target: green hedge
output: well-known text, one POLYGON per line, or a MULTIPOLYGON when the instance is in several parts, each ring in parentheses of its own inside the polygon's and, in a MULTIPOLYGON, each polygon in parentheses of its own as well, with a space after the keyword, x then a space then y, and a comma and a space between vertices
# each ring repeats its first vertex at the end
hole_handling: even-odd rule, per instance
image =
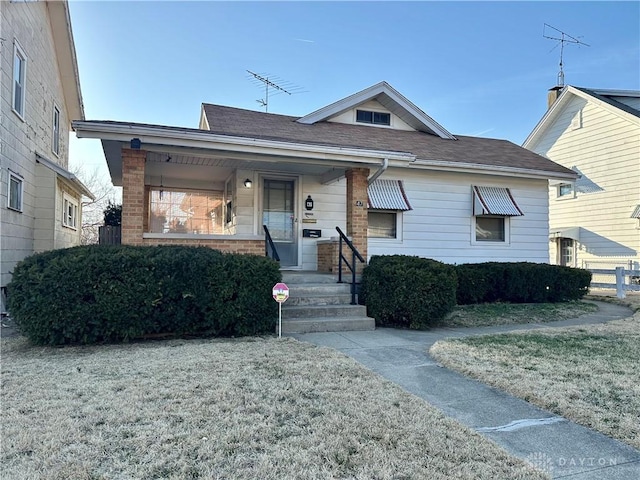
POLYGON ((456 270, 458 282, 457 293, 457 304, 487 303, 492 302, 529 303, 557 302, 581 299, 588 291, 591 280, 591 274, 588 270, 546 264, 523 262, 489 262, 476 264, 464 264, 456 266, 456 270))
POLYGON ((101 246, 94 245, 47 252, 28 257, 17 265, 8 288, 8 309, 23 334, 36 344, 68 344, 124 341, 154 334, 232 336, 270 333, 274 331, 277 318, 277 304, 272 300, 271 289, 281 278, 278 264, 268 258, 249 255, 226 254, 204 247, 163 246, 159 247, 101 246))
POLYGON ((363 273, 361 292, 364 297, 368 315, 375 318, 377 326, 400 326, 415 329, 424 329, 435 325, 445 317, 455 306, 456 296, 456 275, 454 267, 434 260, 402 255, 392 256, 373 256, 363 273))

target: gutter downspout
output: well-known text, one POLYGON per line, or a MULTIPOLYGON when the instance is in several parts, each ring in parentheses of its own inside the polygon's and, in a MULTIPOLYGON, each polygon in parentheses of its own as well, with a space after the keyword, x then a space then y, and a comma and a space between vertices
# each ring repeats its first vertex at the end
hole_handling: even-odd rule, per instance
POLYGON ((389 163, 388 158, 384 158, 381 166, 370 178, 369 176, 368 183, 369 185, 373 183, 377 178, 385 172, 388 167, 389 163))

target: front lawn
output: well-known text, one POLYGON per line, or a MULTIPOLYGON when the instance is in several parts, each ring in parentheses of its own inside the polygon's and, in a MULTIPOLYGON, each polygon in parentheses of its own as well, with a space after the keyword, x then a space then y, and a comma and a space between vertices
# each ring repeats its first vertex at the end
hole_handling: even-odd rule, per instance
POLYGON ((640 449, 640 368, 640 312, 635 317, 599 325, 550 329, 481 336, 438 342, 430 349, 431 355, 447 367, 457 370, 586 426, 640 449))
POLYGON ((452 312, 442 321, 442 326, 453 327, 475 327, 511 324, 544 323, 558 321, 577 317, 584 314, 598 311, 596 304, 579 301, 570 302, 530 304, 496 303, 461 305, 456 306, 452 312))
POLYGON ((223 479, 422 479, 537 479, 546 477, 476 433, 441 414, 438 410, 337 352, 288 339, 248 338, 237 340, 175 340, 124 345, 60 348, 35 348, 20 338, 1 341, 2 406, 0 459, 3 479, 183 479, 190 478, 223 479))

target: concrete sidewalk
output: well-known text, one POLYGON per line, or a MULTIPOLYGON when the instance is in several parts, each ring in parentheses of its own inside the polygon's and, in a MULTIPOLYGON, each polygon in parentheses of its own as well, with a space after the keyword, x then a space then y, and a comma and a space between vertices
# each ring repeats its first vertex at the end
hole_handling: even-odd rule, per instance
POLYGON ((574 319, 548 324, 534 324, 471 328, 448 328, 420 331, 380 328, 374 331, 297 334, 289 335, 299 340, 333 348, 345 353, 370 369, 441 409, 444 413, 490 438, 511 453, 547 471, 555 478, 569 478, 573 480, 640 480, 640 451, 503 392, 440 366, 428 355, 428 350, 437 340, 487 333, 496 333, 530 329, 601 323, 631 316, 632 312, 628 308, 596 301, 600 308, 598 312, 574 319))

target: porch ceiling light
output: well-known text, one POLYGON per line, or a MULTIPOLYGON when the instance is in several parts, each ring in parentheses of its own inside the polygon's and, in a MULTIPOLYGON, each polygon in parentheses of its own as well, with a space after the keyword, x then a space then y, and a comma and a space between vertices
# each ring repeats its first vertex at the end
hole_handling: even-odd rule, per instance
POLYGON ((252 180, 248 178, 244 181, 244 184, 245 188, 252 188, 252 180))

